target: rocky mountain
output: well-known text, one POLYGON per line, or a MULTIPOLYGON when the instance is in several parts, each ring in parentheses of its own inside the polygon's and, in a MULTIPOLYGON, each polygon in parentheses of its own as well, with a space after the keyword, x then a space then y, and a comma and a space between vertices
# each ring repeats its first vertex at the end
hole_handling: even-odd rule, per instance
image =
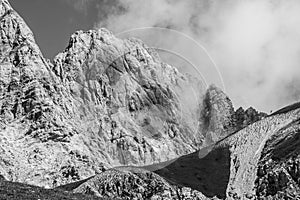
POLYGON ((1 0, 1 33, 0 107, 1 143, 0 173, 8 180, 23 182, 49 188, 87 178, 111 167, 123 165, 147 165, 172 159, 195 151, 200 147, 216 141, 229 132, 228 127, 233 109, 231 101, 222 91, 213 86, 207 89, 199 86, 194 98, 190 98, 189 89, 192 84, 188 77, 178 72, 176 68, 160 61, 159 55, 155 51, 136 39, 121 40, 115 37, 108 31, 104 29, 83 32, 79 31, 73 34, 65 50, 56 56, 52 63, 44 57, 36 44, 32 33, 21 17, 14 11, 6 0, 1 0))
POLYGON ((71 37, 65 50, 57 55, 53 61, 45 60, 34 39, 33 34, 24 21, 12 8, 7 0, 0 0, 0 153, 0 198, 6 199, 182 199, 299 199, 299 123, 300 113, 299 104, 295 104, 280 110, 269 116, 252 108, 235 110, 228 96, 214 85, 207 87, 197 84, 187 75, 182 74, 174 67, 162 62, 159 58, 159 54, 138 39, 119 39, 106 29, 76 32, 71 37), (191 88, 198 88, 191 97, 191 88))

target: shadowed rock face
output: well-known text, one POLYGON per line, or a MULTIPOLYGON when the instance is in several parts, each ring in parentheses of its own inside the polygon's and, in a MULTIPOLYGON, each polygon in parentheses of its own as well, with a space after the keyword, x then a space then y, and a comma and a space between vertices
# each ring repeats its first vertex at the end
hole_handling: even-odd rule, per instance
POLYGON ((0 152, 0 173, 8 180, 18 181, 48 187, 53 187, 87 178, 108 168, 120 165, 144 165, 169 160, 195 151, 205 144, 206 133, 216 131, 212 140, 216 141, 222 136, 227 134, 227 130, 218 133, 217 129, 230 121, 232 106, 230 101, 224 93, 215 87, 209 88, 207 93, 204 87, 200 87, 195 98, 191 99, 187 93, 192 84, 188 77, 181 74, 173 67, 160 61, 158 54, 137 39, 120 40, 104 29, 83 32, 79 31, 72 35, 68 45, 64 51, 56 56, 52 63, 44 58, 34 40, 33 34, 19 15, 14 11, 6 0, 1 0, 0 7, 0 39, 0 152), (210 108, 209 115, 203 117, 203 100, 210 91, 214 91, 210 98, 205 100, 205 105, 210 108), (229 113, 221 117, 222 113, 229 113))
POLYGON ((202 155, 202 150, 186 156, 181 157, 174 162, 167 166, 154 172, 165 178, 171 182, 182 186, 189 187, 195 190, 199 191, 208 197, 212 197, 216 196, 220 198, 226 198, 226 191, 229 180, 230 172, 230 154, 229 147, 220 147, 214 149, 207 154, 203 157, 198 155, 202 155))

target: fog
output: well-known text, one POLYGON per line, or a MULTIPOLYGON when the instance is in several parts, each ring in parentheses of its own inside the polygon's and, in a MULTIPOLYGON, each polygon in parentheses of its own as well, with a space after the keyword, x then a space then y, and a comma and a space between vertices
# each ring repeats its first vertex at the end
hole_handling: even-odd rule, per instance
MULTIPOLYGON (((156 46, 179 54, 195 65, 204 76, 208 84, 213 83, 224 89, 233 101, 235 107, 242 106, 246 107, 253 106, 260 110, 268 112, 299 100, 300 94, 299 57, 300 51, 300 1, 294 0, 213 0, 129 0, 116 0, 112 1, 102 1, 101 5, 97 4, 99 11, 99 19, 94 28, 105 27, 112 31, 120 37, 124 37, 124 32, 142 38, 150 46, 156 46), (156 27, 171 29, 179 32, 156 29, 150 31, 149 27, 156 27), (148 27, 148 29, 142 29, 142 27, 148 27), (211 56, 212 60, 207 56, 211 56)), ((176 59, 170 59, 170 63, 176 65, 176 59)), ((178 65, 183 66, 182 62, 178 65)), ((96 0, 89 0, 95 2, 96 0)))

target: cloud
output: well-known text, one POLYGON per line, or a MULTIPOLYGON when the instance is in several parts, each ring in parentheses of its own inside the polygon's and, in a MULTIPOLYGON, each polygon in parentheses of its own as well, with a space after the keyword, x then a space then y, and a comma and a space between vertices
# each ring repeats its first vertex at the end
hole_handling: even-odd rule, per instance
MULTIPOLYGON (((103 14, 103 10, 98 22, 95 27, 106 27, 116 33, 136 27, 163 27, 175 29, 190 36, 205 46, 217 64, 222 74, 227 91, 234 102, 235 106, 254 106, 265 111, 273 110, 295 101, 299 101, 300 71, 300 2, 296 0, 224 0, 220 1, 214 0, 191 0, 187 1, 179 0, 118 0, 103 14)), ((209 82, 216 81, 210 73, 217 74, 216 69, 204 59, 209 60, 205 52, 198 47, 191 44, 186 45, 187 40, 183 39, 174 40, 176 34, 169 36, 165 33, 163 40, 159 36, 163 35, 153 33, 147 36, 138 35, 145 38, 146 43, 156 44, 160 42, 162 46, 178 50, 182 49, 180 53, 189 59, 203 71, 209 82)))
POLYGON ((88 13, 88 10, 89 6, 93 1, 94 3, 94 0, 61 0, 64 2, 70 5, 71 6, 77 11, 85 15, 89 14, 88 13))

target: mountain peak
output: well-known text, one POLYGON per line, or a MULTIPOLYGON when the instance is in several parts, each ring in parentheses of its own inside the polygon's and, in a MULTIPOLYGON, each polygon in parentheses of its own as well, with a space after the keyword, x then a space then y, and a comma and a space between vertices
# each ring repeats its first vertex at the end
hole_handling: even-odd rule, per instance
POLYGON ((3 15, 9 11, 10 10, 12 10, 12 8, 10 4, 7 0, 1 0, 0 3, 1 1, 0 6, 0 16, 3 17, 3 15))
POLYGON ((85 178, 100 172, 104 166, 109 167, 120 165, 134 165, 148 164, 168 160, 195 151, 198 147, 198 137, 193 129, 197 121, 197 110, 186 110, 186 104, 178 97, 184 94, 189 82, 173 67, 160 61, 154 52, 139 40, 135 39, 119 39, 105 29, 85 31, 78 31, 71 36, 69 44, 64 51, 55 57, 53 64, 46 62, 35 43, 32 33, 21 17, 14 11, 9 11, 11 6, 2 1, 4 13, 0 22, 1 30, 1 52, 0 89, 1 105, 0 119, 1 127, 0 132, 10 143, 19 144, 18 148, 4 144, 5 149, 3 154, 10 160, 10 165, 1 164, 1 173, 9 180, 20 181, 47 187, 51 187, 85 178), (32 170, 32 163, 36 164, 35 158, 43 158, 38 161, 39 171, 32 170), (17 175, 19 167, 24 169, 25 173, 17 175), (45 179, 46 175, 50 178, 45 179))
POLYGON ((71 35, 69 43, 64 51, 56 56, 53 63, 46 61, 40 51, 29 28, 24 21, 11 7, 7 0, 1 0, 0 9, 0 171, 0 186, 10 181, 31 184, 51 188, 61 185, 68 184, 65 188, 78 192, 112 198, 121 196, 125 199, 135 197, 141 199, 177 199, 214 197, 240 199, 257 196, 265 196, 286 190, 299 191, 299 139, 299 104, 283 109, 268 117, 251 108, 234 110, 232 103, 227 94, 213 84, 205 90, 203 85, 179 72, 176 68, 161 61, 157 53, 138 39, 119 39, 106 29, 78 31, 71 35), (273 161, 270 166, 270 157, 273 161))
MULTIPOLYGON (((0 52, 0 59, 12 64, 16 65, 20 64, 27 65, 26 63, 32 59, 24 59, 32 56, 36 57, 37 60, 41 60, 42 55, 40 49, 36 43, 32 32, 28 26, 23 19, 19 16, 17 12, 15 12, 7 0, 1 0, 0 9, 0 16, 1 14, 0 23, 0 30, 1 28, 0 37, 1 38, 0 45, 1 43, 0 52), (20 58, 25 58, 21 61, 20 58)), ((32 66, 29 63, 28 66, 32 66)))

